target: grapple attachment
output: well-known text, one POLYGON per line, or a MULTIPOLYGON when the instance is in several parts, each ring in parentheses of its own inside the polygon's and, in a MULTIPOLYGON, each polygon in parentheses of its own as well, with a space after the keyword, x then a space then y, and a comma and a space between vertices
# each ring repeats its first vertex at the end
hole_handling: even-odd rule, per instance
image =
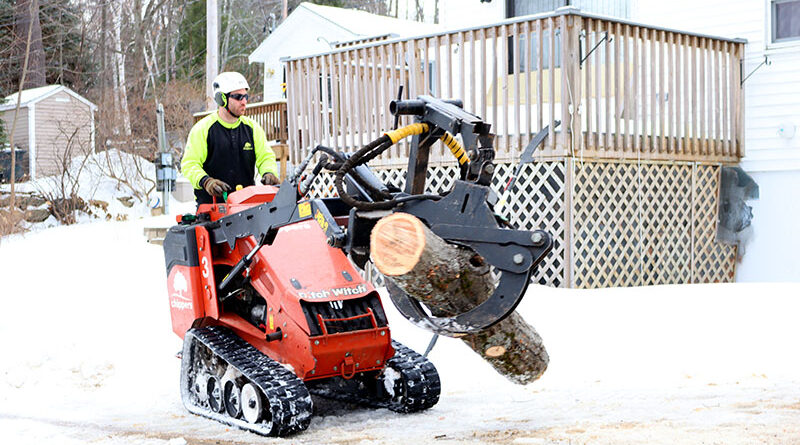
MULTIPOLYGON (((552 248, 553 241, 550 235, 542 231, 515 230, 497 216, 493 210, 498 198, 490 187, 494 171, 494 135, 490 133, 490 125, 462 109, 461 101, 448 101, 420 95, 416 100, 393 101, 389 109, 396 115, 413 115, 416 123, 390 131, 353 154, 336 156, 328 168, 336 171, 335 184, 341 200, 355 210, 364 212, 378 210, 409 213, 422 220, 432 232, 450 243, 469 247, 481 256, 500 275, 495 290, 486 300, 469 311, 449 317, 432 317, 422 305, 392 283, 388 285, 390 295, 401 314, 421 326, 442 335, 457 336, 483 330, 501 321, 511 313, 523 297, 529 283, 532 272, 552 248), (400 140, 412 136, 410 147, 405 189, 393 191, 374 180, 366 180, 370 174, 363 170, 366 163, 400 140), (424 194, 430 148, 440 139, 450 150, 459 163, 460 177, 448 193, 441 195, 424 194), (456 138, 461 135, 462 144, 456 138)), ((349 233, 346 248, 353 257, 366 258, 363 245, 354 241, 359 234, 349 233)), ((372 228, 368 223, 358 223, 358 212, 351 212, 351 219, 357 220, 355 226, 372 228)), ((533 150, 542 141, 546 132, 532 139, 533 150)))
POLYGON ((517 230, 501 227, 487 203, 489 187, 457 180, 452 191, 439 201, 426 200, 407 203, 401 211, 414 215, 426 223, 432 232, 449 242, 471 248, 499 273, 499 280, 493 293, 482 303, 467 312, 451 317, 435 317, 429 314, 418 301, 408 296, 403 290, 389 282, 388 289, 393 302, 401 314, 416 324, 441 335, 458 336, 483 330, 499 322, 511 314, 522 299, 530 281, 531 273, 552 248, 553 242, 551 236, 542 230, 532 231, 517 230))

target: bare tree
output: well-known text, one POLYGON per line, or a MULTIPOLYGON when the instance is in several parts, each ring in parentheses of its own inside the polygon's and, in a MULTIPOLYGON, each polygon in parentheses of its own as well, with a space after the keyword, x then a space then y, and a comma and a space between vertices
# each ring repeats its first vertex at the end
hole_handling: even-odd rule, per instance
POLYGON ((131 132, 130 115, 128 105, 128 99, 125 64, 127 55, 123 52, 122 43, 123 4, 121 3, 116 5, 114 12, 114 20, 113 20, 115 44, 114 86, 116 111, 119 117, 119 121, 122 126, 122 135, 126 136, 130 136, 131 132))
MULTIPOLYGON (((25 48, 25 56, 19 86, 15 111, 9 138, 11 150, 11 172, 10 191, 11 191, 9 208, 12 216, 16 209, 16 194, 15 190, 16 178, 16 150, 14 142, 14 137, 19 111, 21 104, 22 94, 28 69, 28 65, 34 24, 34 20, 28 20, 28 30, 25 48)), ((32 16, 35 10, 38 10, 38 0, 31 0, 29 4, 29 16, 32 16)), ((29 162, 35 162, 33 159, 29 162)))

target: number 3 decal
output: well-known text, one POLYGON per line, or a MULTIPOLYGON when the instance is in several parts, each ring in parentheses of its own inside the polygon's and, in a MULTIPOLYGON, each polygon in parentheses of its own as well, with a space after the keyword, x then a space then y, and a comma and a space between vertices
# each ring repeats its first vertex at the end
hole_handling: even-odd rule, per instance
POLYGON ((202 274, 203 278, 208 278, 209 276, 209 264, 208 258, 204 256, 201 260, 202 270, 202 274))

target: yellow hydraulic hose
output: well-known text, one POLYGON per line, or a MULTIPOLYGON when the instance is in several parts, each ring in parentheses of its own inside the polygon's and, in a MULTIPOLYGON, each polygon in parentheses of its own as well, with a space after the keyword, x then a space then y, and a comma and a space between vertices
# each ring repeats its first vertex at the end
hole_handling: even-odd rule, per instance
POLYGON ((429 125, 422 123, 415 123, 404 127, 387 132, 386 134, 391 140, 393 145, 394 144, 408 136, 417 135, 421 134, 429 130, 429 125))
MULTIPOLYGON (((398 129, 387 132, 386 134, 394 144, 408 136, 418 135, 428 131, 429 127, 427 124, 421 123, 415 123, 398 129)), ((469 160, 467 155, 463 147, 452 135, 445 131, 445 134, 440 138, 443 142, 449 148, 451 152, 461 164, 467 163, 469 160)))
POLYGON ((469 159, 462 145, 449 133, 445 131, 445 134, 440 138, 446 146, 447 145, 454 157, 458 160, 459 164, 463 164, 468 163, 469 159))

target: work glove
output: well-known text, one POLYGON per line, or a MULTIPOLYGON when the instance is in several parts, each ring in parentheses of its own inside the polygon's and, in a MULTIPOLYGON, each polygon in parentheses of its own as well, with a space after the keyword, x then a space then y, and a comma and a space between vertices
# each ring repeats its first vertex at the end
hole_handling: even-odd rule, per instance
POLYGON ((261 180, 262 184, 267 185, 276 185, 280 183, 280 180, 275 174, 268 172, 262 176, 261 180))
POLYGON ((218 197, 222 197, 224 192, 227 192, 231 190, 231 186, 223 181, 209 177, 205 181, 202 185, 205 190, 209 195, 218 197))

